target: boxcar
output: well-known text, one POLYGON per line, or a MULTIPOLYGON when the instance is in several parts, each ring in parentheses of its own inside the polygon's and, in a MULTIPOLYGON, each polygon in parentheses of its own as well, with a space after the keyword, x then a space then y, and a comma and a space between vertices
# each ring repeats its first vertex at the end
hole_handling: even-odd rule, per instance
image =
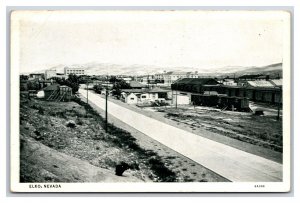
POLYGON ((249 105, 249 99, 245 97, 239 97, 231 96, 233 97, 221 95, 198 95, 192 94, 191 99, 191 100, 194 105, 207 106, 219 108, 223 109, 224 108, 232 109, 232 107, 237 110, 240 111, 248 111, 250 110, 249 105))

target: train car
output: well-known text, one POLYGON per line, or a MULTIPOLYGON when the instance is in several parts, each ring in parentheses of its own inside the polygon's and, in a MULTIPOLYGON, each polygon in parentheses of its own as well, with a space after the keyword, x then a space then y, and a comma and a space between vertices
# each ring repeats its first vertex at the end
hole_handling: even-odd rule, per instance
POLYGON ((192 94, 191 99, 192 103, 195 105, 205 106, 214 107, 222 109, 234 110, 241 111, 245 111, 249 112, 250 111, 249 104, 249 99, 245 97, 237 97, 233 96, 233 97, 222 95, 198 95, 192 94))
POLYGON ((192 93, 191 99, 192 103, 196 104, 194 105, 209 106, 217 106, 219 101, 219 99, 217 95, 193 95, 192 93))

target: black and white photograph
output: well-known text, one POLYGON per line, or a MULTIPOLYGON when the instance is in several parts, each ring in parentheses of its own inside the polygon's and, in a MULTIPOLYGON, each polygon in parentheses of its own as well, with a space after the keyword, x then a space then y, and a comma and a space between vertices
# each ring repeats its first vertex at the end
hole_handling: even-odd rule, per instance
POLYGON ((291 12, 284 10, 192 10, 15 10, 10 13, 11 126, 11 191, 16 192, 290 192, 290 161, 291 43, 291 12))

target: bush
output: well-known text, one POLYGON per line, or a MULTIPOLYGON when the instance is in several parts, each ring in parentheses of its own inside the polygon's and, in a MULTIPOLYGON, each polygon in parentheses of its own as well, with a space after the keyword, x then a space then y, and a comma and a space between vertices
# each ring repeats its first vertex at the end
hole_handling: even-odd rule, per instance
POLYGON ((159 157, 154 157, 156 158, 151 158, 149 161, 150 168, 154 171, 155 175, 157 175, 158 176, 160 181, 165 182, 172 182, 176 181, 176 174, 172 171, 167 168, 159 157))
POLYGON ((100 85, 94 85, 93 89, 96 93, 101 94, 101 92, 103 89, 104 88, 100 85))
POLYGON ((38 111, 39 114, 44 115, 44 109, 42 108, 41 107, 38 111))
POLYGON ((76 123, 72 120, 69 120, 66 124, 67 127, 74 128, 76 127, 76 123))
POLYGON ((53 116, 61 118, 65 118, 66 119, 67 118, 66 113, 65 111, 60 111, 54 112, 56 111, 52 111, 49 113, 52 117, 53 116))
POLYGON ((78 118, 77 117, 76 124, 79 125, 83 125, 83 120, 78 118))
POLYGON ((70 87, 72 88, 72 92, 74 95, 77 91, 78 92, 79 87, 80 83, 79 85, 79 80, 78 76, 74 74, 70 74, 68 77, 68 79, 63 79, 55 77, 53 78, 57 83, 61 85, 65 85, 70 87))
POLYGON ((42 115, 44 115, 45 110, 44 109, 44 108, 38 105, 34 104, 30 107, 33 109, 38 110, 38 113, 42 115))
MULTIPOLYGON (((147 164, 153 172, 158 178, 158 181, 165 182, 172 182, 176 181, 177 176, 174 172, 166 167, 160 157, 154 151, 150 150, 146 150, 142 148, 136 143, 136 139, 128 132, 109 123, 107 127, 109 136, 100 135, 93 138, 94 139, 100 139, 108 141, 112 143, 116 146, 122 148, 127 148, 137 153, 140 159, 144 159, 148 160, 147 164)), ((84 102, 78 98, 74 98, 73 101, 84 107, 89 114, 93 116, 95 120, 98 120, 102 128, 105 128, 104 118, 98 114, 98 112, 93 109, 90 105, 84 102)))

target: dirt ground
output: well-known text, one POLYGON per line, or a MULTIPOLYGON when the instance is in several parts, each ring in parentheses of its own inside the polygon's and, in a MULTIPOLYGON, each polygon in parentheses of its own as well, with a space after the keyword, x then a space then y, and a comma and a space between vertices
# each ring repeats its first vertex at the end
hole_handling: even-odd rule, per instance
POLYGON ((257 116, 250 113, 246 113, 226 111, 221 111, 217 109, 213 109, 204 107, 181 107, 177 109, 173 108, 161 109, 156 109, 161 112, 165 112, 165 117, 173 120, 182 122, 190 126, 194 131, 198 128, 203 128, 210 131, 214 132, 236 139, 252 144, 261 146, 277 151, 282 152, 282 122, 276 120, 275 116, 257 116))
POLYGON ((22 138, 21 169, 21 181, 24 182, 92 182, 140 182, 141 180, 133 176, 127 176, 126 174, 122 176, 116 176, 111 170, 100 168, 90 164, 86 161, 79 159, 75 158, 64 153, 61 153, 56 150, 46 146, 35 140, 32 138, 28 137, 26 138, 22 138))
MULTIPOLYGON (((257 116, 250 112, 242 112, 222 111, 217 108, 186 105, 178 105, 178 108, 169 106, 165 107, 147 107, 141 108, 134 105, 130 105, 118 100, 110 98, 111 101, 142 114, 174 126, 204 137, 236 148, 248 152, 277 162, 282 164, 282 118, 278 122, 276 119, 276 110, 271 108, 267 108, 264 116, 257 116)), ((251 102, 252 107, 262 108, 261 104, 257 105, 251 102)))
POLYGON ((120 124, 116 119, 113 124, 109 126, 107 134, 103 126, 103 119, 92 109, 88 108, 77 102, 52 102, 32 99, 31 101, 25 100, 21 101, 20 116, 21 157, 20 164, 20 178, 21 182, 91 182, 95 181, 104 182, 114 181, 169 182, 176 182, 191 181, 204 182, 229 181, 202 166, 186 158, 136 131, 125 124, 120 124), (122 162, 129 164, 130 169, 125 171, 123 176, 127 180, 121 179, 114 175, 116 165, 122 162), (72 177, 67 174, 75 174, 72 177), (63 171, 59 169, 65 167, 63 171))

